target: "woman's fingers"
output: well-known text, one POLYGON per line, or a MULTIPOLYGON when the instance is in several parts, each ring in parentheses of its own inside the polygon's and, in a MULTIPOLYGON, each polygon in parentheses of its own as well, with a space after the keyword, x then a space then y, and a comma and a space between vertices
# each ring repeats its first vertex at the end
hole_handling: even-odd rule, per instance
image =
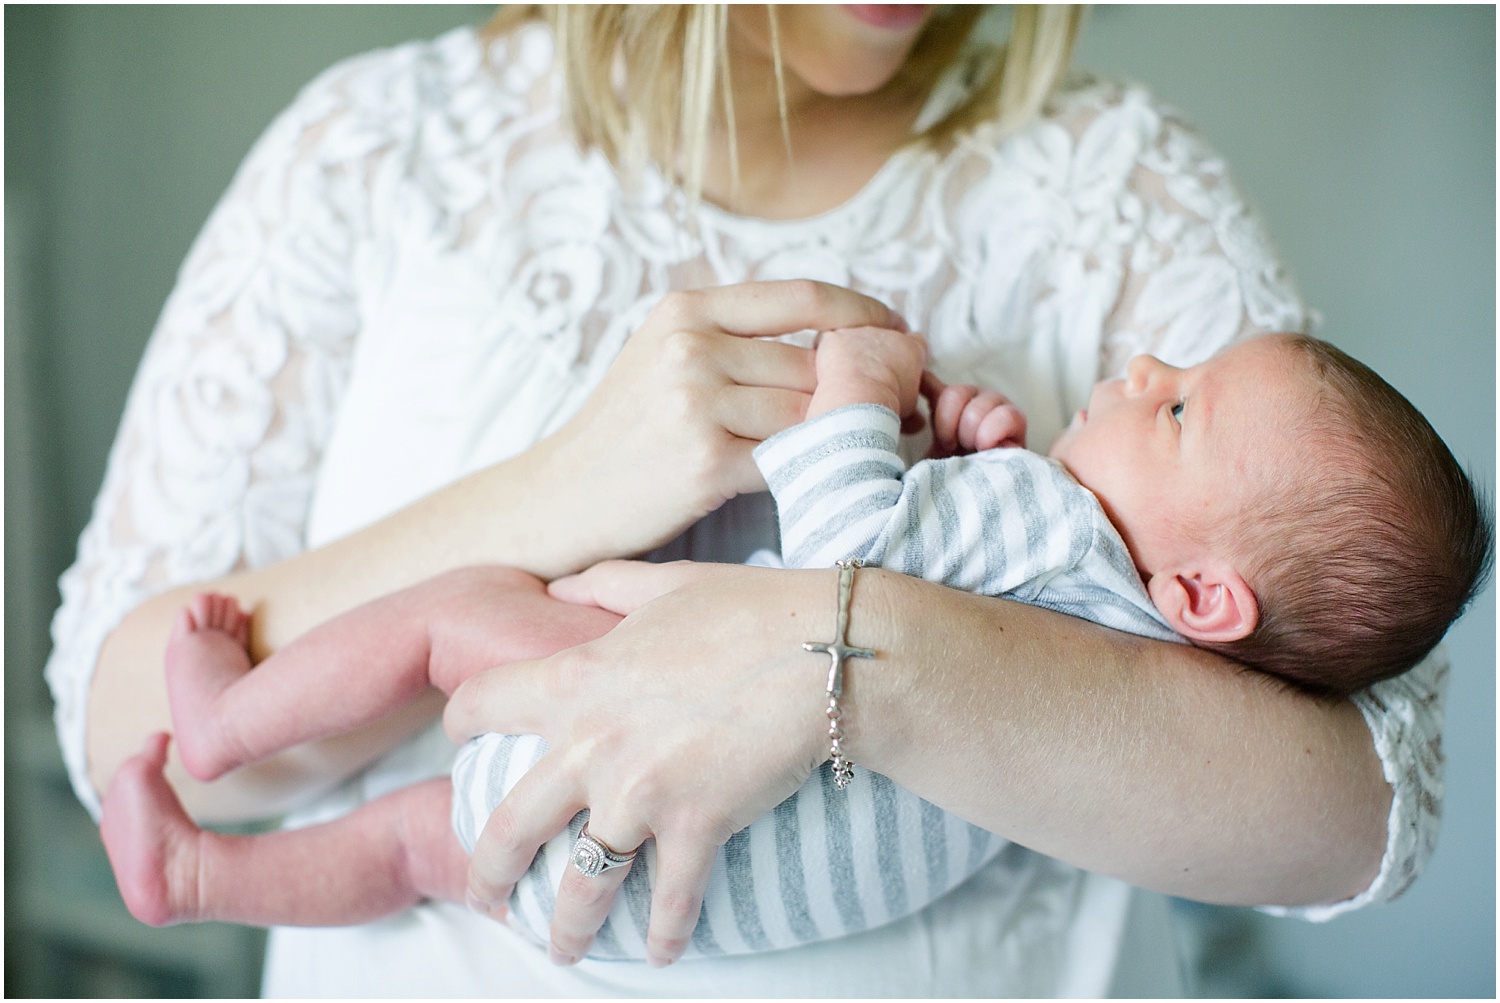
POLYGON ((718 417, 723 428, 732 435, 751 441, 752 450, 759 442, 803 421, 812 395, 794 390, 744 386, 729 386, 721 393, 718 408, 718 417))
POLYGON ((569 559, 543 573, 571 570, 606 556, 647 551, 667 541, 738 493, 765 490, 750 454, 757 442, 801 420, 817 379, 811 351, 766 339, 791 332, 874 325, 904 329, 904 322, 882 303, 850 290, 813 281, 748 283, 666 295, 626 343, 595 390, 566 424, 534 449, 527 459, 535 471, 533 496, 557 525, 569 525, 569 559), (589 476, 588 490, 579 488, 584 471, 589 476))
POLYGON ((694 327, 707 321, 726 333, 748 336, 772 336, 810 329, 817 330, 865 326, 908 329, 903 318, 881 302, 849 289, 811 280, 791 280, 744 283, 667 295, 651 316, 673 326, 694 327))
POLYGON ((700 913, 703 899, 719 847, 709 839, 675 839, 669 834, 657 836, 657 863, 647 941, 647 961, 655 967, 661 967, 679 959, 688 947, 700 913))
POLYGON ((765 489, 750 455, 757 442, 801 420, 807 408, 801 398, 813 390, 816 372, 811 351, 764 338, 802 330, 877 324, 904 326, 884 304, 850 290, 811 281, 757 283, 667 294, 622 348, 599 385, 569 421, 528 455, 536 474, 534 496, 558 525, 569 525, 569 560, 544 572, 571 570, 605 556, 643 552, 660 545, 737 494, 765 489), (589 476, 588 490, 579 489, 582 471, 589 476))
MULTIPOLYGON (((817 726, 823 697, 800 645, 808 630, 788 615, 808 605, 795 583, 827 596, 827 572, 775 572, 734 566, 648 565, 610 561, 552 587, 559 598, 588 600, 627 615, 617 628, 593 641, 541 660, 490 670, 460 686, 450 703, 449 732, 461 738, 479 731, 531 731, 546 737, 551 751, 510 792, 487 824, 471 863, 475 896, 485 902, 509 891, 542 841, 563 830, 575 807, 591 809, 590 833, 616 851, 629 852, 654 833, 657 842, 656 897, 648 939, 653 960, 673 961, 690 938, 713 857, 724 840, 794 792, 827 751, 817 726), (726 630, 736 638, 725 647, 726 630)), ((553 940, 558 961, 583 956, 606 917, 624 868, 592 876, 570 872, 557 891, 553 940)))
POLYGON ((739 337, 728 332, 709 335, 713 349, 717 354, 717 365, 727 379, 742 386, 787 389, 810 394, 817 386, 814 350, 780 342, 739 337))
POLYGON ((530 866, 539 848, 567 825, 584 806, 581 797, 574 796, 561 771, 553 768, 545 757, 520 779, 491 814, 476 841, 468 872, 468 896, 471 907, 494 914, 507 902, 515 884, 530 866))
MULTIPOLYGON (((584 956, 608 916, 620 886, 634 864, 612 867, 593 875, 586 875, 570 863, 559 885, 551 931, 551 959, 558 964, 571 964, 584 956)), ((637 830, 615 827, 596 811, 591 811, 587 835, 613 853, 628 856, 636 852, 647 835, 637 830)))
POLYGON ((685 561, 662 563, 621 560, 611 560, 598 563, 580 573, 555 580, 547 588, 553 597, 569 603, 595 606, 625 616, 654 599, 680 588, 711 573, 715 565, 685 561))
POLYGON ((443 714, 444 729, 450 740, 459 744, 484 733, 521 734, 539 734, 547 738, 547 720, 546 709, 556 687, 548 681, 553 678, 544 664, 546 659, 510 663, 483 671, 469 678, 451 694, 443 714))
MULTIPOLYGON (((658 835, 647 945, 648 962, 660 968, 679 959, 690 943, 719 846, 711 837, 699 833, 680 839, 658 835)), ((630 866, 640 866, 637 860, 630 865, 612 868, 595 875, 586 875, 570 865, 558 888, 551 938, 551 958, 559 964, 570 964, 584 956, 607 918, 630 866)), ((649 835, 638 829, 613 827, 598 811, 591 813, 587 835, 618 854, 628 855, 636 851, 649 835)))

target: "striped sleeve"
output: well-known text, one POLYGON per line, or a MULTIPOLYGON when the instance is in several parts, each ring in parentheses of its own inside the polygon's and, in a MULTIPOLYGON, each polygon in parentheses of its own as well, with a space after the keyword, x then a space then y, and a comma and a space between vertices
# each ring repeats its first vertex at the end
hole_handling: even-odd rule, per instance
POLYGON ((1055 576, 1073 568, 1095 549, 1100 523, 1095 502, 1046 459, 1020 449, 992 450, 968 456, 922 461, 907 469, 897 453, 899 419, 887 408, 863 404, 839 409, 787 430, 761 445, 754 456, 777 502, 785 561, 790 567, 825 567, 842 558, 859 557, 867 563, 977 593, 1034 600, 1055 576))

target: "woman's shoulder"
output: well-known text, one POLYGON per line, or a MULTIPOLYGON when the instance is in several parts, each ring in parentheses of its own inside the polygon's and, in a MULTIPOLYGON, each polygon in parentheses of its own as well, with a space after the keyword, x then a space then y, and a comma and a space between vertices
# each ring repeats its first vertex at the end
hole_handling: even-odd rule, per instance
POLYGON ((440 135, 468 147, 513 119, 535 111, 551 97, 552 45, 549 31, 540 24, 526 24, 498 37, 467 25, 432 39, 413 41, 356 55, 336 63, 305 85, 271 130, 295 133, 301 146, 311 134, 324 157, 362 156, 383 143, 405 144, 436 139, 440 135))
POLYGON ((1143 84, 1129 79, 1104 76, 1085 71, 1073 71, 1059 84, 1042 109, 1040 120, 1058 123, 1072 130, 1082 129, 1103 115, 1122 114, 1137 118, 1155 125, 1177 117, 1175 112, 1143 84))
POLYGON ((550 32, 543 23, 524 23, 499 35, 471 26, 458 27, 435 38, 418 40, 368 52, 339 61, 314 79, 304 91, 341 90, 372 102, 398 97, 415 104, 436 105, 464 99, 470 90, 517 96, 526 94, 552 72, 553 50, 550 32))
POLYGON ((962 197, 951 200, 966 229, 977 232, 989 227, 1014 229, 1018 214, 1029 227, 1095 235, 1117 234, 1122 224, 1155 226, 1161 239, 1202 241, 1210 238, 1232 254, 1240 248, 1269 267, 1269 244, 1222 157, 1182 115, 1140 83, 1076 72, 1060 85, 1035 118, 1018 128, 1005 129, 997 122, 985 122, 961 136, 944 163, 950 187, 962 197))
POLYGON ((1195 129, 1175 109, 1137 82, 1075 71, 1060 84, 1034 119, 1019 128, 1005 129, 997 122, 982 123, 964 136, 959 148, 1013 166, 1059 169, 1058 158, 1063 158, 1074 181, 1080 172, 1098 182, 1101 174, 1123 179, 1140 166, 1161 174, 1192 170, 1222 173, 1222 163, 1195 129))

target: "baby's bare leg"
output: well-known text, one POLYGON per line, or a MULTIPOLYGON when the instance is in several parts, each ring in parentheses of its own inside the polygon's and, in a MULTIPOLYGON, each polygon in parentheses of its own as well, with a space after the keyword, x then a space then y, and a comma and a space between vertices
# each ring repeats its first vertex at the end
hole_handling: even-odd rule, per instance
POLYGON ((177 624, 167 652, 167 674, 173 719, 183 763, 191 775, 209 781, 233 768, 309 740, 343 733, 379 719, 434 686, 448 693, 480 670, 514 661, 540 657, 602 635, 620 619, 607 611, 563 603, 550 597, 540 579, 510 568, 482 567, 452 572, 353 609, 300 637, 250 671, 244 645, 248 621, 229 597, 200 595, 177 624))
POLYGON ((427 781, 367 803, 349 815, 324 825, 257 836, 229 836, 201 830, 189 819, 162 773, 168 737, 161 733, 149 739, 145 751, 122 766, 104 797, 101 832, 125 902, 133 915, 151 925, 214 920, 256 925, 348 925, 375 920, 427 899, 463 900, 468 857, 450 828, 451 784, 445 777, 427 781))

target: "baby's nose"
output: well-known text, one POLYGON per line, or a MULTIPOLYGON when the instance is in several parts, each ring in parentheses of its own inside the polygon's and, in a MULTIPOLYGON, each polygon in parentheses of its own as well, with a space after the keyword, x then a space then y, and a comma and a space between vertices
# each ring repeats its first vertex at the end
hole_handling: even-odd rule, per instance
POLYGON ((1139 393, 1149 388, 1156 379, 1174 369, 1153 356, 1143 354, 1133 358, 1127 365, 1126 386, 1131 393, 1139 393))

